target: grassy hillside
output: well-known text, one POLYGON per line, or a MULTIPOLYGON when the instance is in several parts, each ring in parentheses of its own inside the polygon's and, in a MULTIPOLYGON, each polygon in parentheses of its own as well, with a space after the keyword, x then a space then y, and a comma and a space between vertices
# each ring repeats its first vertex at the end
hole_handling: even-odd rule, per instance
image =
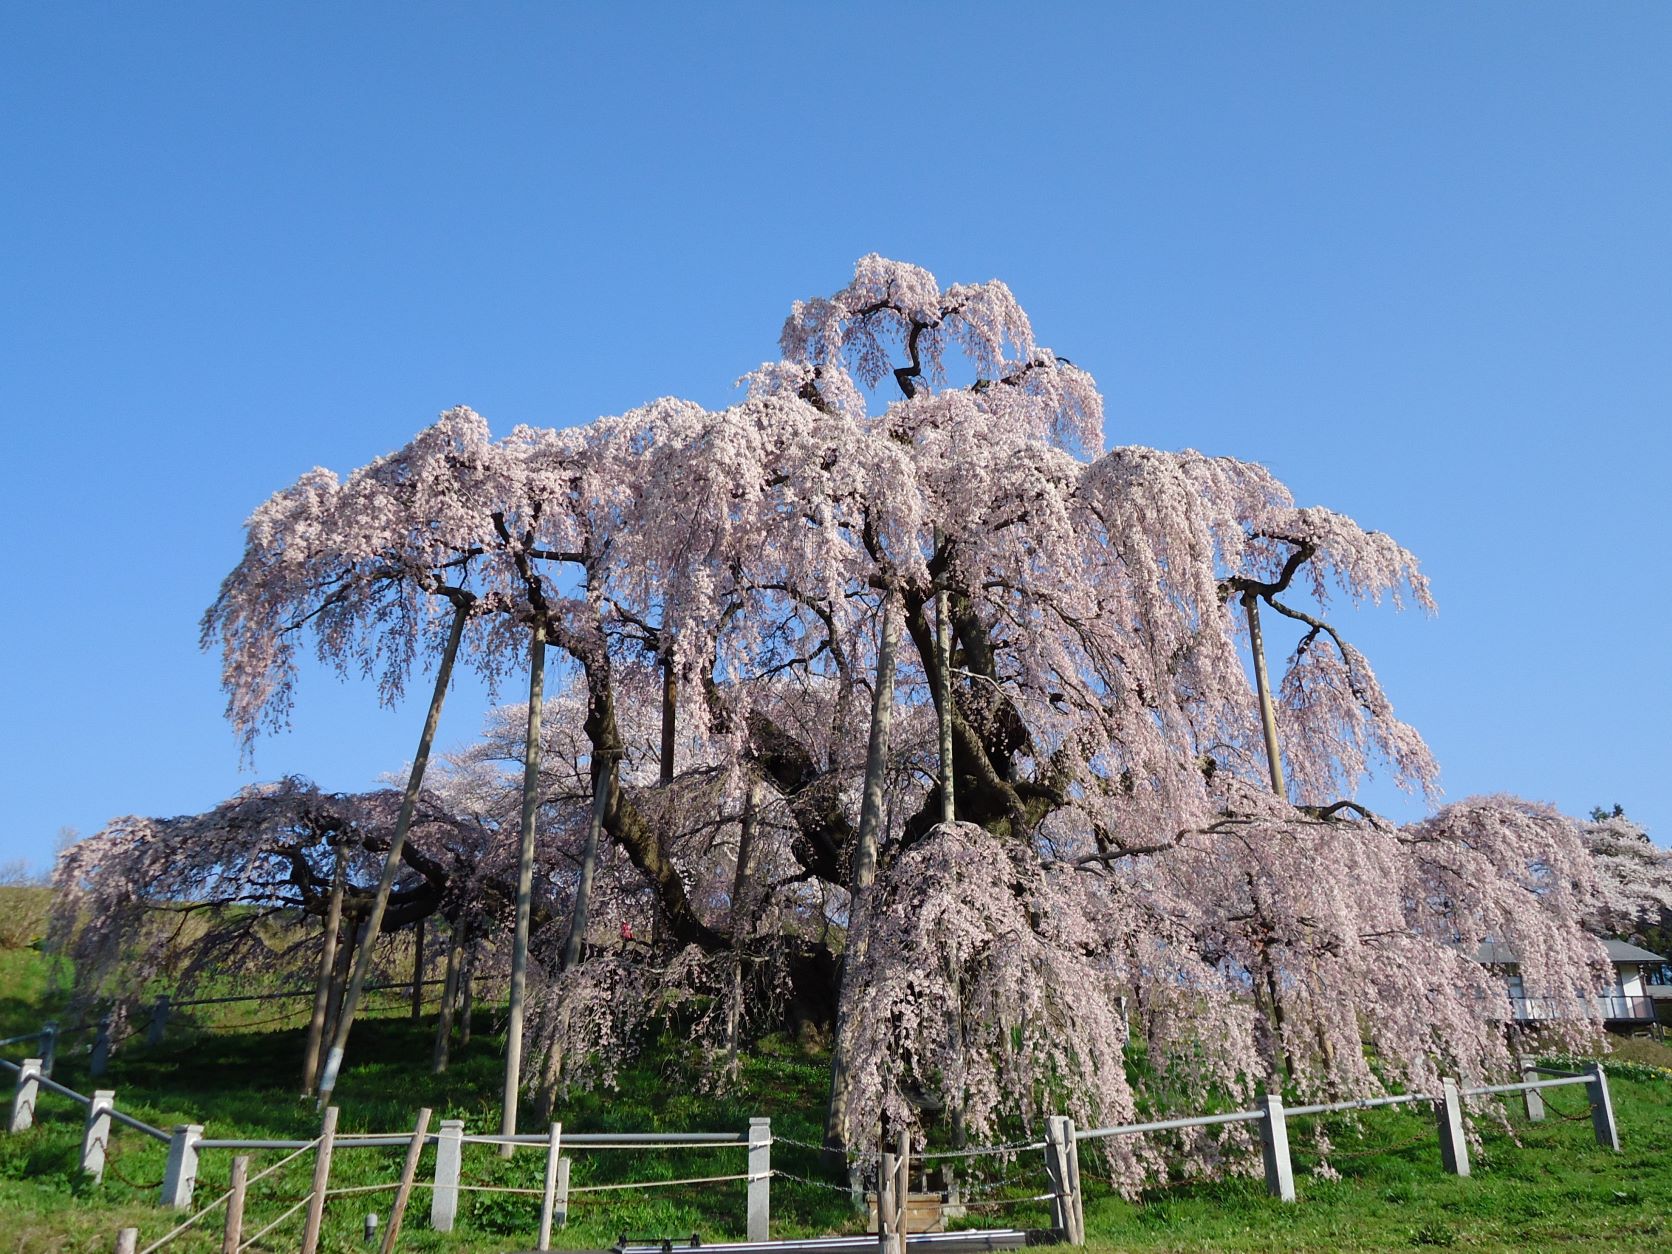
MULTIPOLYGON (((1471 1250, 1523 1249, 1538 1243, 1571 1248, 1664 1249, 1672 1238, 1672 1083, 1641 1065, 1623 1068, 1612 1084, 1625 1152, 1615 1157, 1595 1146, 1578 1091, 1557 1090, 1550 1106, 1568 1116, 1529 1126, 1517 1116, 1507 1131, 1483 1121, 1473 1179, 1442 1175, 1431 1119, 1424 1113, 1386 1109, 1329 1125, 1338 1180, 1312 1175, 1310 1120, 1291 1124, 1301 1202, 1287 1207, 1266 1199, 1258 1180, 1156 1189, 1134 1205, 1088 1182, 1087 1226, 1094 1249, 1373 1250, 1435 1246, 1471 1250)), ((252 1027, 205 1010, 201 1019, 176 1021, 164 1046, 148 1051, 137 1037, 120 1049, 101 1085, 117 1090, 119 1106, 159 1126, 201 1121, 210 1136, 304 1138, 317 1131, 317 1115, 295 1092, 303 1032, 298 1028, 252 1027)), ((0 1246, 9 1251, 108 1250, 118 1226, 139 1225, 144 1243, 173 1225, 154 1204, 164 1147, 119 1128, 105 1184, 93 1189, 76 1172, 81 1112, 64 1099, 43 1095, 36 1129, 0 1140, 0 1246)), ((569 1130, 741 1130, 750 1115, 769 1115, 778 1136, 816 1142, 826 1082, 823 1060, 787 1043, 768 1041, 747 1058, 736 1091, 713 1092, 678 1042, 665 1042, 650 1060, 624 1072, 618 1091, 574 1095, 556 1114, 569 1130)), ((412 1023, 395 1000, 356 1028, 349 1068, 337 1092, 345 1132, 408 1129, 419 1103, 484 1132, 495 1126, 501 1061, 489 1014, 478 1014, 479 1034, 444 1077, 427 1074, 435 1018, 412 1023)), ((579 1249, 607 1247, 620 1234, 730 1236, 742 1228, 744 1185, 731 1182, 676 1189, 578 1195, 562 1244, 579 1249)), ((501 1193, 470 1196, 452 1237, 428 1230, 428 1193, 416 1192, 402 1249, 503 1252, 532 1246, 536 1199, 501 1193)), ((738 1173, 743 1155, 732 1150, 576 1156, 574 1184, 738 1173)), ((44 957, 28 947, 0 950, 0 1037, 37 1026, 56 996, 44 957)), ((774 1235, 807 1235, 855 1226, 843 1193, 779 1178, 773 1182, 774 1235)), ((363 1214, 388 1211, 389 1192, 333 1200, 327 1212, 326 1250, 358 1252, 363 1214)), ((524 1152, 508 1162, 478 1146, 467 1153, 466 1181, 537 1188, 543 1156, 524 1152)), ((340 1152, 333 1187, 388 1182, 398 1171, 399 1150, 340 1152)), ((250 1232, 307 1190, 307 1158, 286 1169, 250 1208, 250 1232)), ((815 1154, 781 1140, 774 1148, 775 1167, 822 1180, 815 1154)), ((231 1153, 205 1152, 198 1198, 206 1202, 224 1188, 231 1153)), ((82 1092, 89 1092, 83 1036, 66 1048, 56 1076, 82 1092)), ((1042 1226, 1048 1221, 1038 1205, 982 1211, 978 1222, 1042 1226)), ((1036 1154, 1004 1166, 1017 1196, 1041 1191, 1036 1154)), ((1672 1049, 1634 1041, 1625 1050, 1640 1064, 1672 1065, 1672 1049)), ((169 1249, 218 1250, 218 1215, 201 1236, 190 1235, 169 1249)), ((299 1218, 263 1248, 294 1249, 299 1218)), ((256 1155, 257 1168, 279 1155, 256 1155)))

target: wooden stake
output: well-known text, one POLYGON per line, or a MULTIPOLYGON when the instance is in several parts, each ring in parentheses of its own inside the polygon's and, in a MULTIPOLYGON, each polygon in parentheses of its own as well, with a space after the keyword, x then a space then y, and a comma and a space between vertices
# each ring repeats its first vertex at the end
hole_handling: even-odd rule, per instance
POLYGON ((327 1106, 324 1112, 302 1240, 301 1254, 316 1254, 328 1188, 332 1154, 338 1117, 338 1107, 327 1106))
POLYGON ((393 1254, 414 1183, 418 1163, 427 1138, 428 1127, 432 1113, 431 1108, 420 1108, 414 1132, 404 1162, 399 1185, 381 1247, 381 1254, 393 1254))
POLYGON ((239 1254, 239 1248, 242 1242, 242 1232, 249 1159, 249 1155, 236 1155, 232 1161, 230 1188, 221 1249, 222 1254, 239 1254))

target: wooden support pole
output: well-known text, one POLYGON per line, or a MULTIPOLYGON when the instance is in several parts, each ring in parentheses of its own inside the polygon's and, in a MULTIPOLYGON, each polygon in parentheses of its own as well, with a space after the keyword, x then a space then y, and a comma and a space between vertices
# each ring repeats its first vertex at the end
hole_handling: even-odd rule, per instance
POLYGON ((1047 1119, 1045 1155, 1047 1174, 1051 1183, 1053 1196, 1052 1205, 1053 1228, 1060 1242, 1076 1245, 1084 1245, 1083 1207, 1080 1192, 1077 1142, 1073 1122, 1065 1116, 1052 1116, 1047 1119))
POLYGON ((301 1254, 316 1254, 328 1187, 338 1114, 337 1106, 327 1106, 324 1112, 307 1208, 301 1246, 301 1254))
POLYGON ((459 1044, 461 1049, 469 1045, 472 1033, 474 994, 475 957, 476 947, 473 941, 463 958, 459 989, 459 1044))
POLYGON ((593 795, 572 910, 572 915, 563 953, 562 966, 565 971, 573 967, 581 960, 589 918, 590 903, 598 858, 598 850, 609 800, 614 784, 614 768, 612 759, 607 753, 598 753, 591 769, 593 795))
POLYGON ((457 924, 449 932, 445 963, 442 995, 432 1062, 432 1072, 438 1074, 445 1072, 449 1063, 452 1032, 458 991, 461 950, 457 924))
MULTIPOLYGON (((528 949, 531 921, 541 750, 541 727, 546 646, 546 625, 542 619, 533 628, 530 652, 530 667, 517 891, 505 1049, 505 1068, 502 1098, 501 1135, 508 1138, 515 1135, 520 1089, 524 1031, 528 949)), ((499 1146, 499 1156, 509 1158, 515 1149, 508 1140, 499 1146)))
POLYGON ((878 1254, 897 1254, 894 1246, 893 1221, 895 1206, 893 1193, 896 1176, 894 1153, 884 1150, 879 1155, 877 1171, 876 1196, 876 1230, 878 1254))
POLYGON ((420 1158, 427 1139, 428 1128, 432 1113, 431 1108, 420 1108, 413 1136, 404 1159, 400 1181, 391 1211, 381 1248, 381 1254, 393 1254, 413 1187, 420 1158))
POLYGON ((223 1231, 221 1254, 238 1254, 241 1247, 249 1162, 249 1155, 236 1155, 232 1162, 228 1202, 223 1231))
POLYGON ((1253 592, 1244 592, 1242 599, 1249 631, 1259 710, 1271 784, 1274 793, 1280 797, 1286 797, 1286 788, 1267 668, 1258 608, 1258 598, 1253 592))
POLYGON ((305 1048, 302 1082, 302 1096, 312 1096, 317 1082, 321 1048, 333 1007, 335 982, 333 977, 337 965, 346 861, 341 843, 334 842, 334 863, 331 890, 328 899, 315 994, 305 1048))
POLYGON ((337 1023, 334 1030, 319 1085, 320 1106, 327 1105, 338 1078, 348 1038, 370 969, 376 944, 419 796, 456 656, 468 615, 468 606, 459 603, 456 607, 449 635, 438 666, 435 685, 417 751, 409 775, 379 883, 375 891, 337 1023))
POLYGON ((415 926, 414 952, 410 1015, 413 1022, 421 1018, 422 1006, 423 975, 425 954, 425 920, 419 919, 415 926))
POLYGON ((557 1180, 561 1158, 561 1122, 553 1122, 550 1126, 541 1205, 537 1251, 548 1251, 551 1247, 551 1237, 556 1205, 557 1180))
MULTIPOLYGON (((951 632, 948 596, 943 576, 937 582, 934 598, 934 651, 936 659, 936 693, 939 769, 941 793, 941 823, 952 823, 955 819, 956 809, 955 805, 953 719, 953 689, 951 671, 951 632)), ((938 554, 945 540, 938 526, 935 531, 935 546, 938 554)))

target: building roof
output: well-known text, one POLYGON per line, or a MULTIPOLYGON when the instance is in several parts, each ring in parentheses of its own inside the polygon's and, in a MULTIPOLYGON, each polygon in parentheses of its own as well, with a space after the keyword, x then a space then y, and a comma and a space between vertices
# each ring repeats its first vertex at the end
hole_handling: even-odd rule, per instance
MULTIPOLYGON (((1665 956, 1654 953, 1617 939, 1604 939, 1602 942, 1612 963, 1659 963, 1669 961, 1665 956)), ((1475 955, 1477 962, 1488 965, 1512 965, 1518 963, 1518 956, 1510 946, 1501 942, 1488 941, 1482 944, 1475 955)))
POLYGON ((1620 940, 1606 938, 1603 943, 1612 962, 1652 962, 1657 963, 1669 961, 1666 957, 1646 950, 1620 940))

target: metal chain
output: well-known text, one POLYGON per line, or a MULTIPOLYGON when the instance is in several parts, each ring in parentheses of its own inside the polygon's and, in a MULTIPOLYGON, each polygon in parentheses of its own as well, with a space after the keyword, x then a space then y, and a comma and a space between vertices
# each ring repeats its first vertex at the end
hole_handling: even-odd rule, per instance
POLYGON ((813 1187, 821 1188, 845 1194, 851 1194, 851 1188, 847 1185, 840 1185, 813 1179, 785 1171, 779 1168, 772 1168, 772 1176, 792 1181, 813 1187))

